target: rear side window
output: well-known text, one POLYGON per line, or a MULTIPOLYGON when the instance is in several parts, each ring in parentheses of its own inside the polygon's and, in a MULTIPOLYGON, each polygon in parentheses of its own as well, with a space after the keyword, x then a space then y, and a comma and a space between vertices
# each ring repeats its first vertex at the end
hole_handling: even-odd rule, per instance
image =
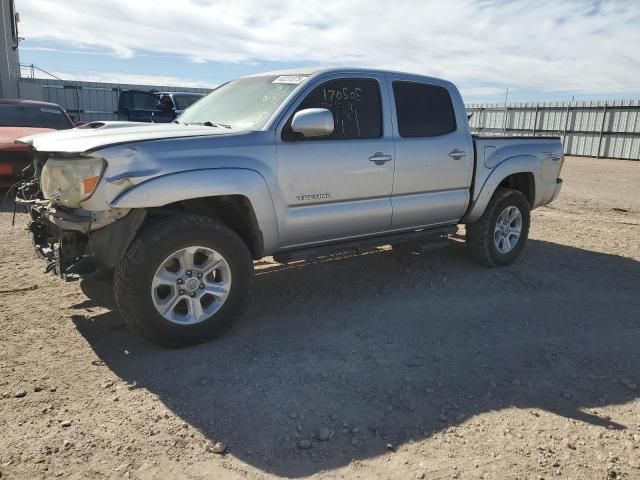
POLYGON ((184 110, 189 107, 194 103, 201 98, 201 96, 193 95, 173 95, 173 99, 176 109, 180 110, 184 110))
MULTIPOLYGON (((382 137, 382 118, 380 88, 378 82, 373 79, 340 79, 326 82, 315 88, 302 102, 295 111, 299 111, 308 108, 326 108, 332 112, 335 126, 332 134, 321 139, 337 140, 342 139, 370 139, 382 137)), ((285 136, 287 140, 296 139, 295 134, 288 129, 290 133, 285 136)))
POLYGON ((156 110, 160 97, 150 92, 138 91, 124 91, 120 93, 120 103, 122 107, 140 110, 156 110))
POLYGON ((428 137, 442 135, 456 130, 456 120, 450 96, 447 90, 443 87, 412 82, 393 81, 393 89, 396 107, 399 135, 404 138, 421 137, 428 137))

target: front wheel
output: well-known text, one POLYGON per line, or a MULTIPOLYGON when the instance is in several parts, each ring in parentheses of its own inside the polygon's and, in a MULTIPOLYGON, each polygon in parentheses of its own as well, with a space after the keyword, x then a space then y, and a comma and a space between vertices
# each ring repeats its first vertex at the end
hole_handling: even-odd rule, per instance
POLYGON ((524 247, 528 235, 530 223, 530 208, 527 198, 519 191, 500 187, 494 194, 481 218, 474 223, 466 226, 466 241, 473 258, 483 264, 492 267, 509 265, 518 257, 524 247))
POLYGON ((231 323, 247 296, 252 272, 252 261, 247 247, 234 231, 208 218, 194 215, 171 216, 149 224, 133 243, 116 269, 114 276, 114 294, 119 311, 129 327, 154 343, 169 347, 182 347, 204 342, 222 333, 231 323))

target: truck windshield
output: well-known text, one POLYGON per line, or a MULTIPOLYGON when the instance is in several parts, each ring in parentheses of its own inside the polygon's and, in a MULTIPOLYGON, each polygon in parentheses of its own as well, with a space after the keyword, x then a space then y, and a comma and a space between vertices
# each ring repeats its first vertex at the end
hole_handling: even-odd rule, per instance
POLYGON ((179 122, 189 124, 224 124, 240 129, 258 130, 262 128, 277 109, 297 86, 305 80, 306 76, 296 75, 278 76, 274 75, 244 78, 227 83, 218 88, 186 110, 179 118, 179 122))
POLYGON ((19 127, 49 128, 58 130, 63 129, 69 129, 73 127, 69 119, 62 109, 58 107, 49 105, 11 104, 0 104, 0 126, 19 127))

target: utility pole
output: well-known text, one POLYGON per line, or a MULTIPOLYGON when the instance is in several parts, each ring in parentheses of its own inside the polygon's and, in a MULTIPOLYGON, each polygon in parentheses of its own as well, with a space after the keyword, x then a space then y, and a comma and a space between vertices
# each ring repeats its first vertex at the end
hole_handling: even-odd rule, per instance
POLYGON ((18 44, 19 40, 18 33, 18 16, 15 10, 14 0, 0 0, 0 59, 0 98, 19 98, 19 86, 20 72, 18 50, 18 44))
POLYGON ((503 135, 507 134, 506 133, 507 126, 508 112, 508 106, 507 106, 509 90, 507 86, 506 90, 504 106, 503 123, 503 135))

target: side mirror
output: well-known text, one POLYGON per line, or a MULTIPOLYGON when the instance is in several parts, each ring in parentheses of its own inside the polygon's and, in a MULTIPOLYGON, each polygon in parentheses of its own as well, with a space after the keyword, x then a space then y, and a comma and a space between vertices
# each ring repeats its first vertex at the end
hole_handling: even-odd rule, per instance
POLYGON ((307 138, 317 137, 330 135, 334 129, 334 120, 333 115, 328 109, 320 108, 309 108, 297 112, 292 119, 291 126, 292 131, 300 134, 307 138))
POLYGON ((84 121, 77 121, 73 124, 74 128, 85 126, 84 125, 88 123, 84 121))

